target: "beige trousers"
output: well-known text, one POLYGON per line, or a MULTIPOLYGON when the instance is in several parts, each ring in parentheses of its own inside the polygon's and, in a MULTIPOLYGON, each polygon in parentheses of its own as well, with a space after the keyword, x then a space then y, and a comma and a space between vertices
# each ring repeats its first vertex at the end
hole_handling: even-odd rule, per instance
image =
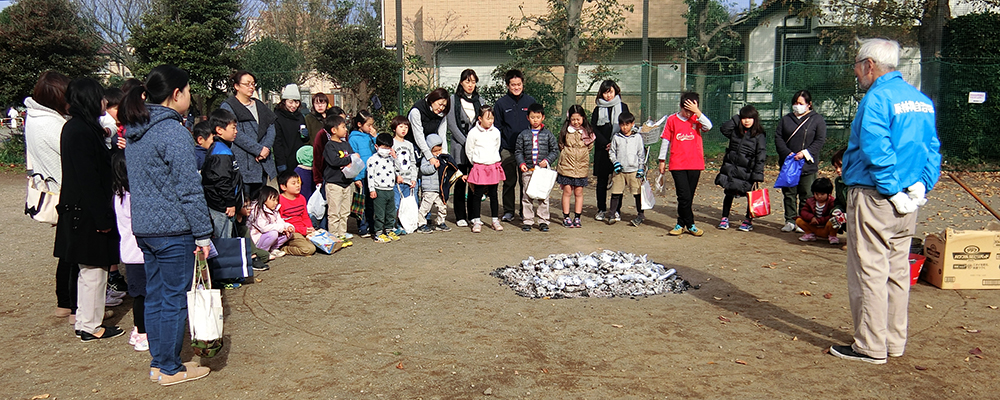
POLYGON ((103 321, 105 310, 105 301, 108 272, 108 267, 101 267, 79 264, 80 271, 77 283, 77 307, 75 329, 93 334, 97 332, 103 321))
POLYGON ((904 215, 898 214, 887 198, 872 188, 852 187, 848 189, 847 258, 848 292, 854 328, 854 351, 876 358, 884 358, 889 354, 897 356, 903 354, 907 336, 907 312, 910 277, 908 255, 917 217, 916 212, 904 215))
POLYGON ((350 213, 351 204, 355 186, 351 183, 346 187, 342 187, 336 184, 328 183, 325 185, 327 197, 328 223, 328 231, 335 236, 340 236, 347 233, 347 223, 350 213))
POLYGON ((316 247, 311 241, 301 234, 297 232, 293 232, 291 238, 287 241, 282 249, 289 255, 294 256, 309 256, 315 253, 316 247))
POLYGON ((533 225, 535 217, 538 216, 538 224, 549 223, 550 215, 548 198, 541 200, 532 200, 526 193, 530 180, 533 174, 533 169, 522 173, 521 198, 521 202, 524 225, 533 225), (537 210, 534 207, 534 203, 538 203, 537 210))
POLYGON ((440 193, 427 191, 425 189, 422 194, 421 203, 419 207, 418 213, 422 218, 428 214, 435 205, 437 208, 437 217, 435 223, 436 225, 444 224, 446 220, 447 208, 443 201, 440 193))

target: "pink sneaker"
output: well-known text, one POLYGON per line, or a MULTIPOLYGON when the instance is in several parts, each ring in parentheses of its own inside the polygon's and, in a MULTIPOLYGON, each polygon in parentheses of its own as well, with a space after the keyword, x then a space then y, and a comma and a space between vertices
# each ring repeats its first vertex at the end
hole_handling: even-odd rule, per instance
POLYGON ((134 350, 138 352, 144 352, 149 350, 149 345, 148 341, 147 334, 138 334, 136 342, 134 345, 134 350))
POLYGON ((839 238, 835 235, 832 235, 828 237, 830 245, 831 244, 839 244, 840 242, 839 238))
POLYGON ((812 233, 807 233, 805 234, 799 238, 800 241, 807 242, 815 241, 816 239, 816 235, 812 233))
POLYGON ((131 332, 130 337, 128 342, 129 344, 135 346, 139 335, 137 327, 133 327, 133 329, 131 332))

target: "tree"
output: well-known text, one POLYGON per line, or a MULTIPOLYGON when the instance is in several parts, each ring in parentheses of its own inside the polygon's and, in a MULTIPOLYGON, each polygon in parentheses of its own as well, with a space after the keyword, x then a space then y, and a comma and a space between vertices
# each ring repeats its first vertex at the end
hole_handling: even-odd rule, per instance
POLYGON ((328 25, 341 25, 345 24, 353 6, 352 2, 345 0, 263 0, 265 8, 260 14, 261 23, 260 29, 263 33, 291 46, 301 54, 307 54, 311 51, 310 44, 318 41, 324 33, 328 25))
POLYGON ((733 13, 724 5, 716 0, 684 0, 688 7, 688 12, 683 15, 687 19, 688 37, 680 41, 672 39, 667 42, 667 46, 683 52, 695 76, 695 91, 702 94, 706 93, 706 78, 711 71, 713 64, 717 67, 719 62, 728 61, 735 61, 734 55, 741 44, 740 35, 734 29, 747 14, 743 13, 733 13))
POLYGON ((208 111, 206 106, 216 106, 227 96, 228 80, 237 59, 235 47, 238 41, 241 22, 236 15, 241 11, 238 0, 169 0, 142 16, 143 25, 134 32, 130 41, 135 50, 142 74, 159 64, 170 64, 186 70, 191 75, 191 87, 195 103, 202 112, 208 111))
POLYGON ((141 19, 153 6, 153 0, 75 0, 79 6, 81 14, 90 21, 107 44, 104 48, 110 60, 126 67, 131 71, 135 71, 138 67, 138 61, 128 43, 132 33, 142 23, 141 19))
POLYGON ((620 46, 620 42, 611 37, 629 32, 625 22, 625 12, 633 12, 634 6, 623 4, 618 0, 586 0, 588 4, 584 7, 585 0, 549 0, 549 13, 544 15, 530 16, 522 14, 522 18, 513 20, 503 34, 503 38, 510 42, 519 43, 511 53, 512 58, 526 61, 529 65, 542 66, 561 65, 563 69, 562 84, 562 110, 567 110, 569 106, 576 103, 577 86, 579 82, 579 63, 594 63, 602 66, 605 61, 611 59, 620 46), (521 39, 524 29, 531 34, 525 39, 521 39))
POLYGON ((304 63, 304 58, 295 48, 270 37, 264 37, 248 46, 244 51, 241 59, 241 63, 244 69, 254 74, 257 78, 257 87, 263 93, 277 92, 284 86, 291 83, 300 83, 301 69, 304 63))
POLYGON ((404 21, 404 28, 410 33, 415 41, 405 43, 405 47, 408 51, 404 60, 406 72, 417 77, 417 87, 425 94, 434 88, 438 81, 437 54, 453 42, 466 36, 469 31, 468 25, 461 25, 457 15, 450 10, 443 20, 439 20, 429 17, 423 17, 422 7, 416 18, 407 17, 404 21))
MULTIPOLYGON (((356 110, 367 107, 372 94, 378 95, 383 105, 389 107, 396 104, 398 94, 400 73, 402 66, 396 59, 395 54, 382 46, 380 34, 377 26, 350 25, 346 26, 331 26, 321 38, 313 61, 317 71, 329 77, 343 88, 348 90, 354 95, 345 104, 349 110, 356 110)), ((393 110, 383 108, 382 112, 392 112, 393 110)))
POLYGON ((40 74, 46 70, 55 70, 71 77, 90 76, 105 63, 98 53, 102 42, 93 28, 78 16, 76 8, 66 0, 21 0, 5 8, 0 14, 0 57, 3 61, 0 66, 0 104, 19 102, 29 95, 40 74))

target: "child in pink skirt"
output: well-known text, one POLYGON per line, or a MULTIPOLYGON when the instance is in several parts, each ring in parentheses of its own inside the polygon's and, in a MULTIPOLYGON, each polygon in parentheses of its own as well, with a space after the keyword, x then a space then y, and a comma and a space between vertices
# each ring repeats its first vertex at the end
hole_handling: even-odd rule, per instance
POLYGON ((493 109, 488 106, 483 106, 476 126, 468 132, 465 148, 466 154, 473 165, 466 181, 474 188, 468 203, 470 216, 472 220, 472 233, 480 233, 483 224, 480 218, 481 210, 481 204, 479 200, 484 194, 489 198, 492 221, 492 228, 497 231, 503 230, 498 217, 498 204, 497 191, 498 183, 506 179, 501 163, 500 149, 501 143, 501 132, 493 125, 494 121, 493 109))

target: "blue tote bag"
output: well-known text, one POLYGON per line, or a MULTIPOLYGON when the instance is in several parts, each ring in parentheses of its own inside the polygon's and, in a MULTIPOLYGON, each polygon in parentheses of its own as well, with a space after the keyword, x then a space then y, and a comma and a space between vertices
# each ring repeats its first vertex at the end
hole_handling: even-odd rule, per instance
POLYGON ((805 161, 805 159, 794 160, 795 154, 787 156, 775 181, 774 188, 787 188, 796 187, 799 182, 805 161))
POLYGON ((248 240, 242 237, 238 238, 212 238, 212 246, 214 250, 209 253, 208 264, 212 278, 217 281, 226 280, 236 280, 253 277, 251 253, 252 249, 248 240))

